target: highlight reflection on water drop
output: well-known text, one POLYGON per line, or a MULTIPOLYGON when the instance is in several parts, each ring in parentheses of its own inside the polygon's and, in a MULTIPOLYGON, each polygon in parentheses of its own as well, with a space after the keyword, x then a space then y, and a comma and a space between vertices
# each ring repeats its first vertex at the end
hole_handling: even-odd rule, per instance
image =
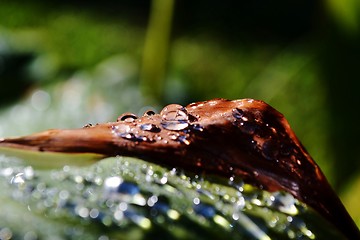
POLYGON ((177 140, 180 142, 185 144, 186 145, 190 145, 191 142, 187 139, 186 135, 181 135, 177 137, 177 140))
POLYGON ((147 205, 150 207, 154 206, 154 204, 158 201, 158 197, 156 195, 152 195, 154 196, 149 197, 147 201, 147 205))
POLYGON ((122 124, 118 124, 120 125, 117 125, 112 128, 114 133, 119 136, 122 137, 129 133, 131 129, 128 125, 122 124))
POLYGON ((251 135, 255 134, 258 130, 259 127, 257 123, 256 124, 256 120, 253 116, 241 109, 236 108, 232 110, 232 114, 235 119, 234 124, 238 126, 242 132, 246 134, 251 135))
POLYGON ((10 183, 18 186, 21 186, 25 184, 25 178, 24 173, 19 173, 17 174, 13 177, 12 178, 10 181, 10 183))
POLYGON ((140 125, 140 129, 144 131, 155 132, 159 132, 162 130, 159 127, 154 124, 148 123, 146 124, 144 124, 140 125))
POLYGON ((125 114, 121 114, 117 119, 118 123, 120 121, 130 122, 134 122, 133 121, 138 118, 135 114, 131 113, 123 113, 125 114))
POLYGON ((235 118, 242 121, 248 121, 248 119, 245 115, 244 111, 238 108, 234 108, 236 109, 233 109, 232 113, 235 118))
POLYGON ((176 104, 172 104, 167 106, 162 110, 160 114, 162 118, 161 123, 161 125, 164 129, 177 131, 182 130, 188 127, 189 123, 188 121, 189 121, 188 115, 186 110, 183 106, 176 104))
POLYGON ((115 176, 114 177, 110 177, 105 179, 104 183, 104 187, 106 191, 116 191, 120 185, 123 181, 123 179, 119 177, 115 176))
POLYGON ((200 203, 200 199, 198 198, 194 198, 193 201, 194 204, 197 205, 200 203))
POLYGON ((280 192, 276 192, 272 195, 274 196, 270 199, 272 200, 271 206, 275 208, 284 213, 291 215, 296 215, 298 212, 298 210, 295 204, 296 200, 295 199, 291 194, 287 193, 280 192))
POLYGON ((151 110, 147 110, 144 114, 144 116, 152 116, 156 114, 155 111, 151 110))
POLYGON ((202 132, 204 129, 200 124, 194 124, 190 126, 193 128, 191 129, 202 132))

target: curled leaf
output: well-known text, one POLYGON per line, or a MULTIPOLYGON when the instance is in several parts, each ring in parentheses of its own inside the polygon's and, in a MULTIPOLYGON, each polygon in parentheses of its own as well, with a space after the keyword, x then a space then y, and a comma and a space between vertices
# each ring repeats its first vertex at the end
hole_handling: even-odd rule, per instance
POLYGON ((138 157, 153 162, 198 173, 205 173, 228 177, 240 177, 246 182, 271 192, 283 190, 290 193, 296 198, 312 207, 350 239, 356 239, 360 238, 359 230, 334 192, 320 169, 306 151, 293 132, 283 115, 265 103, 251 99, 235 100, 216 99, 208 101, 189 104, 185 107, 175 104, 167 106, 158 114, 147 114, 138 118, 130 114, 119 118, 117 122, 112 122, 71 130, 51 130, 24 137, 3 139, 0 143, 0 147, 6 147, 44 152, 79 153, 92 153, 108 156, 120 155, 138 157))

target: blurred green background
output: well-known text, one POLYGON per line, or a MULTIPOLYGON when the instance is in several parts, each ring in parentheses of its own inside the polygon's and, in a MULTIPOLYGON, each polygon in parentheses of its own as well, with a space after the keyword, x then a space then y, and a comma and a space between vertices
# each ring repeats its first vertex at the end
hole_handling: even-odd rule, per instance
POLYGON ((174 1, 170 0, 138 1, 40 1, 1 0, 0 8, 0 136, 23 135, 46 128, 67 127, 78 127, 90 122, 104 122, 116 119, 116 114, 127 111, 142 112, 147 105, 158 109, 168 103, 185 104, 217 97, 233 99, 252 98, 264 100, 284 114, 302 142, 323 170, 356 221, 360 224, 360 209, 358 202, 360 195, 360 154, 357 148, 357 138, 360 134, 358 123, 360 96, 360 4, 359 0, 327 1, 295 0, 268 1, 264 0, 244 1, 174 1))

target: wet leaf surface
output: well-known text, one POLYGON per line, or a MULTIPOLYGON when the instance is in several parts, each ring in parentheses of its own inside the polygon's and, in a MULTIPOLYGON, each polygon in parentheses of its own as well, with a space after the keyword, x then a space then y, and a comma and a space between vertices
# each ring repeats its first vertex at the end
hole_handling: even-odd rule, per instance
POLYGON ((134 158, 117 157, 105 159, 96 164, 83 168, 67 166, 57 170, 37 170, 18 159, 0 156, 0 184, 2 189, 0 219, 0 239, 20 239, 31 237, 30 239, 207 239, 316 239, 342 238, 340 234, 330 228, 327 222, 289 194, 282 192, 269 193, 244 183, 238 178, 223 179, 208 175, 196 175, 177 169, 168 169, 134 158))
POLYGON ((240 177, 247 183, 270 192, 284 191, 311 207, 332 224, 350 239, 360 236, 359 230, 325 177, 321 170, 302 145, 291 128, 284 116, 266 103, 262 101, 251 99, 228 100, 224 99, 214 99, 208 101, 192 103, 184 107, 177 104, 172 104, 164 107, 160 114, 146 115, 138 117, 134 114, 128 113, 122 114, 116 122, 109 122, 86 126, 79 129, 54 129, 22 137, 8 138, 0 140, 1 149, 7 149, 47 153, 74 153, 78 154, 87 153, 106 156, 115 156, 119 155, 142 158, 150 162, 195 173, 213 174, 220 177, 240 177))

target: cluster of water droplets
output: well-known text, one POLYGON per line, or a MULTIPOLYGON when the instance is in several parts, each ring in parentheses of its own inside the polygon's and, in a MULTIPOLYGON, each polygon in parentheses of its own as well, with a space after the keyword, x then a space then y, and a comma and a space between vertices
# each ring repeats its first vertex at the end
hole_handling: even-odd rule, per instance
POLYGON ((185 107, 177 104, 171 104, 167 106, 157 115, 152 110, 145 112, 141 119, 131 113, 127 113, 123 114, 118 117, 118 123, 112 127, 112 131, 115 136, 135 142, 151 142, 160 141, 166 144, 170 142, 175 142, 187 145, 191 143, 189 136, 192 131, 199 132, 203 131, 203 127, 199 123, 194 123, 197 119, 188 113, 185 107), (167 130, 166 134, 160 134, 163 130, 167 130))
MULTIPOLYGON (((146 141, 144 142, 149 142, 156 141, 152 138, 150 138, 143 135, 139 134, 139 130, 138 130, 134 127, 135 125, 135 121, 138 117, 134 114, 130 113, 124 113, 118 117, 117 121, 120 122, 120 123, 112 127, 112 130, 115 135, 122 138, 136 142, 141 142, 146 141)), ((149 126, 140 126, 140 130, 148 129, 144 131, 155 131, 149 126)))
MULTIPOLYGON (((234 177, 230 178, 228 183, 212 183, 198 175, 189 175, 177 169, 168 170, 139 160, 119 157, 107 160, 86 170, 74 168, 66 166, 61 170, 49 172, 39 172, 30 167, 9 167, 1 168, 0 178, 6 179, 6 187, 12 191, 10 195, 12 199, 25 205, 29 212, 46 215, 51 219, 60 219, 65 217, 74 220, 81 219, 78 226, 73 228, 79 234, 84 234, 85 229, 92 225, 94 230, 101 226, 115 228, 124 231, 134 228, 144 231, 155 228, 163 229, 164 224, 181 227, 184 220, 191 221, 195 228, 201 229, 205 232, 208 227, 215 229, 220 233, 230 239, 234 239, 245 236, 250 239, 268 239, 272 236, 281 234, 293 239, 306 238, 311 239, 315 236, 298 214, 306 208, 290 195, 281 192, 273 193, 262 191, 242 182, 239 178, 234 177)), ((0 231, 7 233, 13 229, 0 227, 0 231)), ((106 235, 97 233, 103 239, 111 238, 111 234, 106 235)), ((70 237, 64 231, 62 237, 70 237)), ((41 233, 35 232, 40 238, 41 233)))
MULTIPOLYGON (((155 183, 167 191, 163 192, 171 201, 171 196, 184 195, 186 200, 190 198, 191 202, 186 204, 173 204, 174 209, 178 212, 184 212, 195 222, 206 225, 209 224, 222 230, 228 231, 235 235, 245 229, 250 233, 249 238, 270 239, 265 231, 261 230, 272 228, 276 233, 283 232, 291 239, 304 238, 312 239, 316 236, 307 228, 305 223, 297 215, 306 208, 296 200, 292 195, 281 192, 270 193, 265 191, 261 191, 245 183, 239 178, 233 177, 229 179, 229 187, 208 182, 198 175, 186 175, 182 172, 174 169, 168 172, 154 170, 151 166, 143 163, 142 172, 147 175, 145 177, 147 183, 155 183), (267 220, 263 225, 259 223, 259 219, 265 218, 250 215, 252 211, 261 212, 267 220), (274 216, 269 217, 270 213, 274 216)), ((169 209, 168 205, 165 209, 169 209)))
POLYGON ((246 135, 248 136, 250 141, 249 145, 252 145, 254 149, 261 153, 263 157, 269 160, 273 160, 278 161, 278 158, 282 156, 288 156, 292 150, 285 144, 281 144, 279 140, 283 133, 279 133, 275 127, 264 121, 262 114, 258 111, 254 111, 250 112, 249 110, 237 108, 232 109, 232 114, 235 120, 233 123, 246 135))

